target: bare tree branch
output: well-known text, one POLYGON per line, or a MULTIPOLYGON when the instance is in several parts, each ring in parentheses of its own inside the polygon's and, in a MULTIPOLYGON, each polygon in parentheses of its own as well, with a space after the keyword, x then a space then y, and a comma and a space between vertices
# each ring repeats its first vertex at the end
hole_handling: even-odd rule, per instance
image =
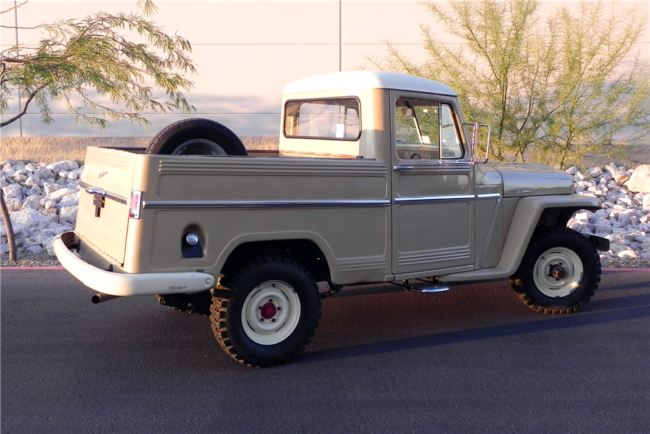
MULTIPOLYGON (((28 2, 28 0, 24 0, 22 3, 5 10, 0 12, 0 14, 3 14, 7 12, 11 11, 20 7, 24 5, 28 2)), ((6 26, 1 26, 4 27, 6 26)))
POLYGON ((35 91, 31 93, 27 99, 24 103, 23 109, 15 116, 7 121, 0 123, 0 128, 10 124, 17 120, 21 117, 26 114, 28 107, 31 102, 37 95, 40 91, 46 87, 47 86, 43 85, 35 91))

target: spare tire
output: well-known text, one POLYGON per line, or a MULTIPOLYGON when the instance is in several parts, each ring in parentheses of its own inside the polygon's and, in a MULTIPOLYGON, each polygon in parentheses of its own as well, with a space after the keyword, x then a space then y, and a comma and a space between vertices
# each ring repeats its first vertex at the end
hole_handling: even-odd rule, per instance
POLYGON ((165 128, 154 137, 147 148, 146 153, 151 154, 194 155, 248 155, 242 141, 229 129, 220 123, 208 119, 198 118, 192 118, 175 122, 165 128))

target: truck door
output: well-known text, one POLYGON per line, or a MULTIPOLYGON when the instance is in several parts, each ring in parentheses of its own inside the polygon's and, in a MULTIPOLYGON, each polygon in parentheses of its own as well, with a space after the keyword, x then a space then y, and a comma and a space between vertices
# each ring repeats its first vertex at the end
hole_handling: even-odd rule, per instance
POLYGON ((393 223, 392 246, 392 267, 397 279, 413 273, 423 276, 439 274, 440 270, 471 271, 474 260, 473 238, 474 234, 474 167, 470 157, 469 145, 464 142, 456 99, 433 95, 396 91, 391 91, 392 121, 392 219, 393 223))

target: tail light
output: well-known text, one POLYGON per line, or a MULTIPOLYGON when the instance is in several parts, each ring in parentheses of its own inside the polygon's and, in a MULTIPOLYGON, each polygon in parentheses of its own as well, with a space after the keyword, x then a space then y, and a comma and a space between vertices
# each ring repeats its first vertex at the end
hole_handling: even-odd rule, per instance
POLYGON ((140 219, 140 215, 142 198, 142 191, 132 191, 130 198, 129 205, 129 217, 135 219, 140 219))

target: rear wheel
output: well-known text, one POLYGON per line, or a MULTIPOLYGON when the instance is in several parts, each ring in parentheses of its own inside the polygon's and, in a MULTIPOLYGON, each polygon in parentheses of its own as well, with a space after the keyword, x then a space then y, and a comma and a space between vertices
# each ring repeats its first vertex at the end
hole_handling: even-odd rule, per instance
POLYGON ((197 118, 182 120, 171 124, 157 134, 152 140, 147 148, 148 154, 195 155, 212 155, 216 156, 235 155, 247 155, 247 151, 239 138, 229 129, 220 123, 208 119, 197 118))
POLYGON ((211 307, 211 320, 213 333, 221 346, 230 356, 242 363, 255 367, 265 367, 279 365, 292 360, 302 351, 312 338, 319 321, 321 301, 315 281, 306 269, 293 260, 279 256, 264 256, 256 259, 241 267, 229 277, 223 277, 220 294, 227 294, 227 298, 214 298, 211 307))
POLYGON ((576 312, 593 296, 599 285, 601 272, 600 260, 596 249, 584 236, 571 229, 562 227, 544 227, 536 229, 518 270, 511 278, 511 284, 521 301, 535 311, 547 314, 563 314, 576 312))

